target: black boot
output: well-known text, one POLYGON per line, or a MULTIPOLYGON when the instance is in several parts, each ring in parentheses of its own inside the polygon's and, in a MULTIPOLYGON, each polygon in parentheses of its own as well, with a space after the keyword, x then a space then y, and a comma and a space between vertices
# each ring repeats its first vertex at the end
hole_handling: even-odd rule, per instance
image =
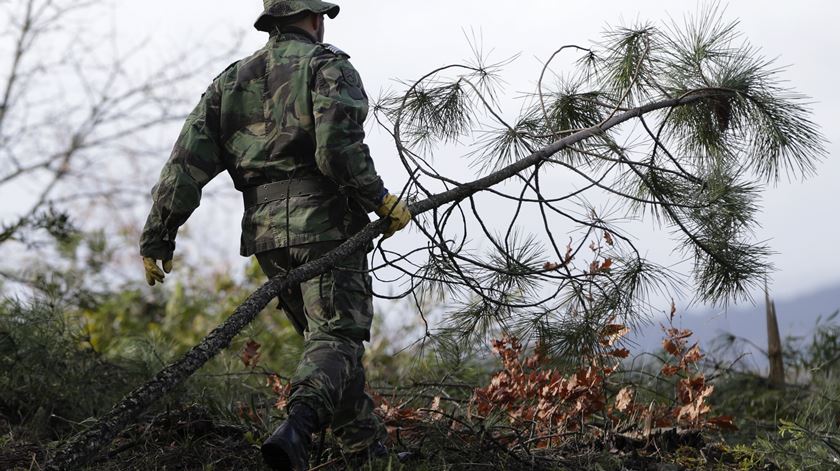
POLYGON ((314 410, 303 404, 295 404, 289 414, 289 418, 261 445, 261 450, 265 463, 274 470, 291 471, 306 471, 309 467, 309 455, 311 444, 311 434, 319 430, 318 417, 314 410))
POLYGON ((370 445, 367 450, 367 453, 371 460, 375 460, 384 458, 388 457, 389 453, 388 448, 379 441, 377 441, 370 445))
POLYGON ((361 468, 366 464, 375 461, 386 459, 391 455, 388 448, 379 441, 376 441, 364 450, 352 454, 346 457, 347 463, 354 468, 361 468))

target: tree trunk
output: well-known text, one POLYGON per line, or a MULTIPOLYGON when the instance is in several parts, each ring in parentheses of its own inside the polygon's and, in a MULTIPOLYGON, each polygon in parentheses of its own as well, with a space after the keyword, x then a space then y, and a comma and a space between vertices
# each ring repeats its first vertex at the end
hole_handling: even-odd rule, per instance
POLYGON ((775 305, 774 301, 770 298, 767 286, 765 286, 766 315, 767 321, 768 345, 769 374, 768 378, 772 386, 777 387, 783 387, 785 384, 785 376, 781 340, 777 319, 775 305))
MULTIPOLYGON (((321 258, 290 271, 285 278, 276 277, 267 282, 244 301, 225 322, 216 328, 182 357, 162 370, 152 379, 128 394, 106 414, 84 431, 62 444, 51 461, 46 464, 47 469, 78 469, 111 443, 114 437, 137 418, 141 412, 183 382, 223 349, 228 347, 235 336, 257 316, 279 292, 330 270, 337 262, 363 247, 383 232, 387 224, 383 219, 372 223, 338 247, 321 258)), ((652 103, 615 115, 603 124, 576 132, 498 171, 477 180, 459 185, 451 190, 433 196, 409 206, 412 214, 417 215, 448 203, 459 201, 512 177, 571 145, 601 133, 617 125, 650 112, 688 104, 712 97, 732 97, 734 92, 718 89, 703 89, 675 98, 652 103)))

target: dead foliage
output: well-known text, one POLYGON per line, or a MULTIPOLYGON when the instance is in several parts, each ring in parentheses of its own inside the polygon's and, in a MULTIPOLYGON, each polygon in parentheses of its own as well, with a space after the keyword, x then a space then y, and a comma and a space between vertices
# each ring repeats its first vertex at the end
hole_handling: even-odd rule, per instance
MULTIPOLYGON (((732 416, 713 416, 709 399, 715 389, 698 365, 703 356, 698 344, 689 342, 693 332, 671 328, 666 329, 663 344, 667 359, 660 371, 661 379, 675 384, 671 401, 644 401, 634 385, 621 385, 613 378, 631 352, 620 343, 630 331, 625 325, 607 324, 600 333, 603 353, 572 371, 552 367, 541 346, 528 351, 518 339, 508 337, 493 342, 493 350, 499 357, 502 368, 491 376, 487 384, 471 389, 469 396, 459 399, 448 396, 444 387, 439 394, 374 395, 378 413, 387 426, 391 443, 398 449, 411 450, 428 460, 432 456, 446 456, 446 462, 486 462, 489 456, 509 469, 537 469, 559 465, 576 466, 595 454, 620 455, 622 460, 636 460, 642 467, 657 462, 662 453, 671 453, 686 447, 701 450, 711 447, 704 442, 702 431, 735 429, 732 416)), ((283 405, 290 390, 278 378, 269 383, 278 394, 278 404, 283 405)))

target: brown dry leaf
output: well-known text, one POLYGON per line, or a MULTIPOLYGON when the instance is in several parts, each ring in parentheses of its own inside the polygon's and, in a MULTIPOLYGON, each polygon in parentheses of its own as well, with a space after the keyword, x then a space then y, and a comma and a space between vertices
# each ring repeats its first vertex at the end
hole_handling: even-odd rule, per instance
POLYGON ((261 346, 260 344, 253 340, 249 340, 240 355, 240 357, 245 367, 249 367, 251 368, 256 367, 259 361, 261 354, 259 350, 261 346))
POLYGON ((719 429, 723 430, 734 431, 738 430, 738 427, 734 423, 734 416, 718 416, 706 419, 706 423, 719 429))
POLYGON ((239 417, 243 419, 250 420, 251 422, 258 423, 259 419, 253 408, 240 403, 238 405, 238 409, 237 413, 239 417))
POLYGON ((694 388, 692 387, 691 380, 687 379, 682 379, 678 381, 676 387, 677 397, 680 403, 684 404, 684 405, 692 403, 696 396, 694 388))
POLYGON ((610 272, 611 268, 613 264, 613 260, 608 258, 601 265, 599 271, 602 272, 606 273, 610 272))
POLYGON ((604 239, 607 244, 608 245, 612 247, 613 245, 614 247, 614 241, 613 237, 610 232, 605 231, 604 234, 604 239))
POLYGON ((567 265, 573 260, 574 256, 574 250, 572 246, 572 239, 571 237, 569 243, 567 246, 566 254, 565 254, 563 262, 564 265, 567 265))
POLYGON ((277 374, 273 374, 268 377, 267 384, 278 397, 274 405, 275 409, 281 410, 286 408, 291 391, 291 382, 284 384, 277 374))
MULTIPOLYGON (((699 392, 703 390, 706 386, 706 381, 705 377, 701 374, 689 380, 690 387, 695 391, 699 392)), ((713 387, 714 386, 708 386, 713 387)), ((711 394, 711 392, 708 393, 711 394)))
POLYGON ((700 401, 696 401, 678 408, 677 420, 682 420, 685 418, 691 422, 695 422, 703 415, 710 411, 710 407, 706 404, 700 401))
POLYGON ((678 357, 681 355, 681 348, 671 339, 665 339, 662 343, 664 350, 673 356, 678 357))
POLYGON ((667 377, 671 377, 677 374, 680 370, 681 369, 677 367, 669 364, 664 364, 661 370, 662 374, 667 377))
POLYGON ((715 388, 714 385, 708 385, 703 391, 699 397, 702 400, 704 400, 711 396, 715 388))
POLYGON ((619 391, 616 397, 615 406, 618 411, 624 412, 628 410, 633 401, 634 395, 634 391, 631 387, 627 386, 619 391))
POLYGON ((529 369, 533 369, 537 368, 545 362, 545 357, 538 347, 534 354, 530 356, 526 359, 524 363, 525 367, 529 369))
POLYGON ((608 324, 604 327, 603 334, 608 336, 620 333, 625 333, 629 332, 629 328, 624 325, 620 324, 608 324))
POLYGON ((674 423, 669 417, 661 416, 654 419, 653 424, 658 428, 662 428, 671 427, 675 424, 674 423))
POLYGON ((607 324, 601 334, 602 338, 601 343, 606 346, 613 346, 622 338, 628 334, 630 330, 627 326, 619 324, 607 324))
POLYGON ((704 415, 711 411, 710 406, 706 403, 706 399, 711 395, 714 389, 713 385, 705 386, 705 379, 701 376, 693 379, 684 379, 678 382, 678 398, 685 405, 678 408, 677 420, 681 420, 686 416, 690 422, 695 423, 704 415))
POLYGON ((675 339, 680 340, 693 336, 693 331, 686 329, 681 330, 675 329, 669 329, 669 336, 675 339))
POLYGON ((692 364, 697 362, 702 359, 704 355, 701 352, 698 344, 694 344, 689 350, 683 357, 684 364, 692 364))
POLYGON ((546 262, 543 266, 544 271, 554 271, 558 270, 561 266, 562 265, 550 262, 546 262))
POLYGON ((282 382, 280 378, 276 374, 272 374, 267 378, 267 382, 266 386, 270 386, 275 394, 279 394, 282 390, 282 382))
POLYGON ((625 348, 620 348, 622 349, 617 349, 612 351, 607 354, 618 358, 628 358, 630 354, 629 350, 625 348))

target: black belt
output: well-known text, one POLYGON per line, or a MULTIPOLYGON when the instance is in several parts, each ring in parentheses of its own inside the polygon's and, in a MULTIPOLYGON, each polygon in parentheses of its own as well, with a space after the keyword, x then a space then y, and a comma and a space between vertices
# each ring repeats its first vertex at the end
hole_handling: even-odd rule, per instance
POLYGON ((246 210, 247 209, 254 206, 294 197, 322 194, 329 194, 335 192, 336 186, 330 181, 323 178, 310 178, 308 179, 297 179, 270 183, 255 187, 249 188, 243 191, 243 197, 246 210))

